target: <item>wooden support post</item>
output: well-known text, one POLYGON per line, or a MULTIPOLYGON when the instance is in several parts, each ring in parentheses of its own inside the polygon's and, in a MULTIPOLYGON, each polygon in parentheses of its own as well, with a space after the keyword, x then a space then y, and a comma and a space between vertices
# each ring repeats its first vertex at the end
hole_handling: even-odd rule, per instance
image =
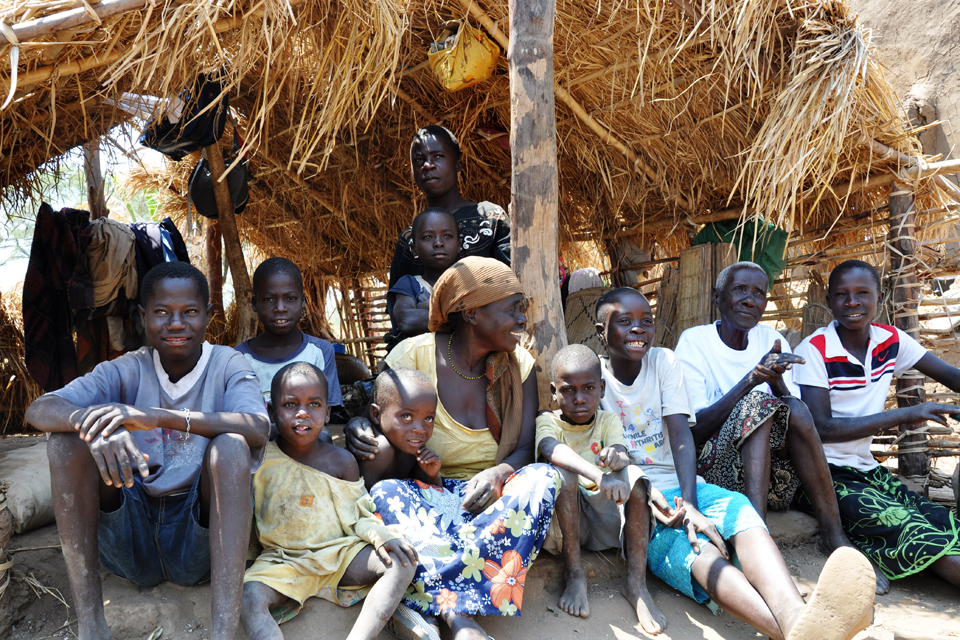
MULTIPOLYGON (((890 285, 893 301, 893 325, 919 340, 919 328, 918 307, 922 294, 917 275, 917 268, 915 228, 916 216, 914 194, 911 187, 895 180, 891 187, 889 202, 890 228, 889 232, 890 254, 890 285)), ((899 476, 903 479, 910 479, 911 488, 926 493, 925 480, 929 472, 929 461, 925 452, 906 454, 899 456, 899 476)), ((916 405, 925 402, 924 375, 914 372, 899 377, 897 383, 897 400, 900 407, 916 405)), ((924 434, 906 435, 901 442, 901 446, 912 448, 928 440, 924 434)), ((899 428, 900 434, 923 425, 913 424, 901 424, 899 428)))
POLYGON ((84 172, 86 181, 90 218, 95 219, 108 215, 105 202, 104 183, 101 170, 99 148, 99 140, 95 138, 83 145, 84 172))
POLYGON ((550 365, 557 352, 567 344, 558 277, 558 186, 553 54, 555 0, 540 0, 532 2, 509 0, 510 33, 508 54, 511 108, 510 140, 512 153, 511 221, 512 265, 531 304, 527 313, 527 331, 532 340, 531 351, 536 359, 541 409, 554 404, 549 389, 550 365))
POLYGON ((208 335, 220 344, 225 331, 225 316, 223 302, 223 283, 224 277, 222 265, 222 243, 220 227, 216 220, 208 219, 204 221, 205 229, 204 259, 206 272, 209 285, 211 310, 208 328, 208 335))
POLYGON ((225 171, 225 167, 221 150, 218 142, 205 148, 204 153, 209 165, 217 207, 224 248, 233 279, 238 320, 237 344, 255 336, 258 320, 252 308, 252 288, 243 253, 235 218, 232 200, 226 180, 219 180, 225 171))

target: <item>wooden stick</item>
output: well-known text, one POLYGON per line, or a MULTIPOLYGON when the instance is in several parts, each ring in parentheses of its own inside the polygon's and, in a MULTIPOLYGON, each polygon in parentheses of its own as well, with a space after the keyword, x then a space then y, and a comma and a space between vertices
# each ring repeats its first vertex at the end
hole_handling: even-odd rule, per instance
MULTIPOLYGON (((894 160, 905 165, 908 168, 916 166, 922 166, 926 164, 916 158, 910 157, 873 139, 868 146, 872 154, 883 160, 894 160)), ((952 195, 960 203, 960 189, 955 185, 942 176, 934 176, 934 180, 938 187, 952 195)))
POLYGON ((523 0, 509 0, 510 38, 507 50, 511 106, 510 141, 512 170, 510 220, 511 224, 512 266, 519 278, 524 292, 531 303, 527 312, 527 332, 532 338, 530 349, 536 358, 540 408, 555 408, 550 388, 550 366, 555 356, 567 343, 557 271, 557 256, 559 252, 559 223, 558 214, 559 194, 556 134, 555 84, 553 60, 553 46, 556 0, 538 0, 537 4, 523 0))
POLYGON ((91 219, 97 219, 108 214, 105 203, 104 182, 101 171, 99 152, 99 140, 95 138, 83 145, 84 172, 85 174, 89 209, 91 213, 91 219))
POLYGON ((222 239, 219 225, 216 220, 205 220, 204 241, 204 254, 206 273, 209 285, 211 310, 208 328, 208 334, 215 338, 221 338, 225 331, 225 316, 223 302, 223 283, 224 277, 222 265, 222 239))
MULTIPOLYGON (((85 6, 78 8, 60 12, 32 20, 10 26, 18 42, 11 42, 4 34, 0 33, 0 46, 11 44, 17 44, 24 41, 90 24, 97 21, 85 6)), ((90 6, 100 21, 118 14, 142 9, 148 4, 148 0, 103 0, 90 6)))
MULTIPOLYGON (((895 181, 891 187, 889 243, 894 250, 890 251, 890 263, 891 283, 894 306, 893 324, 916 339, 920 337, 917 304, 922 296, 917 276, 917 268, 915 230, 916 215, 914 193, 908 185, 895 181)), ((913 406, 924 402, 924 387, 916 384, 915 378, 905 375, 897 378, 897 402, 899 407, 913 406)), ((916 476, 926 476, 929 472, 929 461, 925 453, 919 452, 912 455, 900 455, 899 475, 916 476)), ((927 439, 923 433, 906 433, 914 429, 914 424, 899 424, 898 429, 904 444, 910 446, 923 445, 927 439)))
MULTIPOLYGON (((606 143, 616 149, 626 157, 636 172, 641 174, 652 184, 660 186, 663 197, 668 200, 674 200, 681 209, 691 211, 693 206, 682 194, 676 193, 663 181, 658 179, 655 171, 631 149, 616 137, 609 130, 594 119, 566 89, 554 83, 555 96, 562 102, 595 134, 606 143)), ((503 33, 496 24, 474 0, 460 0, 463 6, 503 48, 509 51, 510 41, 503 33)))
POLYGON ((218 213, 224 247, 233 280, 238 321, 237 344, 255 336, 258 319, 252 308, 252 288, 243 253, 235 218, 234 209, 228 183, 220 178, 225 174, 225 167, 218 141, 203 150, 208 161, 218 213))

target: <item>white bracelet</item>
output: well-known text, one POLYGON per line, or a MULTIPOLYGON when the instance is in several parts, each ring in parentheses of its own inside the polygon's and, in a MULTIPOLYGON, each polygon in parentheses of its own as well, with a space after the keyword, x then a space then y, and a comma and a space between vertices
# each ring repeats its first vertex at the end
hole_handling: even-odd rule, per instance
POLYGON ((189 407, 184 409, 185 415, 186 428, 185 435, 182 441, 186 442, 189 438, 190 434, 190 411, 189 407))

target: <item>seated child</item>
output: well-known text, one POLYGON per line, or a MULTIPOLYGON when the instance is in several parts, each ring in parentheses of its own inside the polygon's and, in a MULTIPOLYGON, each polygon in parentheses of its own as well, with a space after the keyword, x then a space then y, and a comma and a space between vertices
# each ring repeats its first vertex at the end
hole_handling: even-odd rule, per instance
MULTIPOLYGON (((294 362, 308 362, 323 370, 329 385, 328 395, 331 408, 342 407, 343 401, 337 373, 334 349, 330 342, 301 332, 297 327, 305 307, 302 275, 296 264, 286 258, 274 257, 263 261, 253 273, 253 306, 264 329, 263 333, 234 347, 243 354, 257 375, 265 404, 269 402, 272 381, 276 373, 285 365, 294 362)), ((325 428, 321 437, 329 442, 333 441, 325 428)))
POLYGON ((644 632, 655 634, 666 628, 665 618, 657 609, 646 587, 646 561, 650 527, 650 510, 647 504, 648 492, 665 518, 678 518, 657 489, 652 489, 640 468, 630 463, 623 437, 623 427, 617 414, 598 409, 604 390, 600 362, 596 354, 587 346, 575 344, 562 349, 553 360, 551 390, 559 407, 559 411, 542 413, 536 420, 536 446, 542 457, 561 470, 563 485, 557 501, 555 515, 545 546, 548 551, 555 552, 562 537, 562 553, 566 568, 566 587, 558 605, 570 615, 588 617, 587 582, 580 555, 580 547, 596 551, 623 546, 628 563, 628 578, 622 593, 634 606, 644 632))
POLYGON ((369 408, 371 421, 378 427, 382 435, 376 437, 380 453, 372 460, 360 460, 360 469, 368 490, 382 479, 413 479, 436 486, 442 486, 440 475, 441 460, 435 452, 427 448, 426 444, 432 436, 437 403, 437 392, 425 374, 417 370, 408 368, 387 369, 378 375, 374 384, 373 399, 369 408))
POLYGON ((411 239, 413 255, 423 265, 424 275, 403 275, 387 293, 387 308, 392 324, 392 331, 387 337, 389 349, 404 339, 428 332, 429 301, 433 286, 444 271, 458 260, 460 244, 457 222, 451 212, 439 207, 430 207, 419 213, 413 221, 411 239))
POLYGON ((282 367, 272 382, 271 410, 281 437, 268 445, 265 461, 253 478, 256 522, 263 551, 244 576, 242 622, 249 640, 276 639, 284 637, 269 611, 290 597, 301 605, 310 597, 318 596, 346 607, 369 595, 348 638, 354 640, 376 638, 398 606, 413 577, 417 564, 417 552, 404 540, 387 530, 371 512, 371 504, 352 454, 318 438, 331 412, 327 403, 328 383, 322 371, 310 363, 296 362, 282 367))
POLYGON ((82 640, 111 638, 104 615, 99 566, 138 585, 150 587, 165 581, 191 586, 208 579, 212 580, 212 639, 232 640, 238 637, 241 583, 251 518, 250 475, 260 465, 270 425, 253 372, 242 356, 232 349, 203 342, 209 314, 207 281, 200 271, 184 262, 169 262, 151 268, 141 284, 139 309, 148 346, 98 365, 92 372, 37 400, 27 409, 26 422, 50 434, 48 442, 54 508, 82 640))
MULTIPOLYGON (((796 350, 808 363, 794 369, 794 376, 823 441, 844 528, 853 543, 879 567, 877 593, 889 590, 889 579, 899 579, 928 569, 955 585, 960 585, 960 544, 956 519, 951 510, 928 500, 909 489, 874 459, 870 447, 873 437, 900 424, 933 421, 946 426, 945 415, 956 414, 958 406, 931 402, 889 410, 883 410, 892 379, 914 369, 955 391, 960 391, 960 371, 923 348, 917 341, 896 327, 873 324, 882 296, 880 275, 872 265, 855 259, 840 263, 831 273, 828 284, 827 300, 836 321, 805 339, 796 350)), ((810 497, 802 492, 797 496, 801 507, 811 509, 810 497)))
POLYGON ((682 522, 673 526, 658 524, 648 549, 648 566, 657 577, 700 603, 712 598, 720 607, 775 640, 846 640, 871 623, 875 576, 866 557, 850 547, 839 547, 828 559, 809 604, 805 604, 759 514, 744 495, 705 483, 695 474, 696 454, 690 427, 693 420, 680 362, 671 350, 654 347, 654 317, 645 296, 631 288, 619 288, 605 294, 596 302, 597 331, 610 357, 603 359, 602 373, 607 387, 600 406, 619 415, 624 425, 624 437, 632 463, 641 465, 653 485, 683 510, 682 522), (738 550, 742 572, 731 563, 728 543, 738 550))

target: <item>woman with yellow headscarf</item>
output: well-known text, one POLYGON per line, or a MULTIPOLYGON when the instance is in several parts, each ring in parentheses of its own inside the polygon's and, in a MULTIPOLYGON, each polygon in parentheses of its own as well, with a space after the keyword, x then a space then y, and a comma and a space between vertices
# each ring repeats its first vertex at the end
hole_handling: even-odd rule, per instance
MULTIPOLYGON (((409 480, 383 480, 370 489, 378 514, 387 525, 397 525, 419 554, 420 565, 405 604, 444 620, 456 640, 487 637, 472 615, 520 615, 526 570, 541 548, 549 528, 560 479, 552 466, 534 463, 534 436, 539 397, 533 358, 519 343, 525 329, 524 298, 518 279, 509 267, 491 258, 466 257, 449 268, 436 283, 430 300, 429 333, 402 341, 385 359, 389 368, 409 367, 423 372, 437 386, 438 401, 433 434, 426 445, 441 457, 441 488, 409 480)), ((347 447, 362 463, 375 459, 379 453, 373 427, 364 418, 356 418, 346 427, 347 447)))

